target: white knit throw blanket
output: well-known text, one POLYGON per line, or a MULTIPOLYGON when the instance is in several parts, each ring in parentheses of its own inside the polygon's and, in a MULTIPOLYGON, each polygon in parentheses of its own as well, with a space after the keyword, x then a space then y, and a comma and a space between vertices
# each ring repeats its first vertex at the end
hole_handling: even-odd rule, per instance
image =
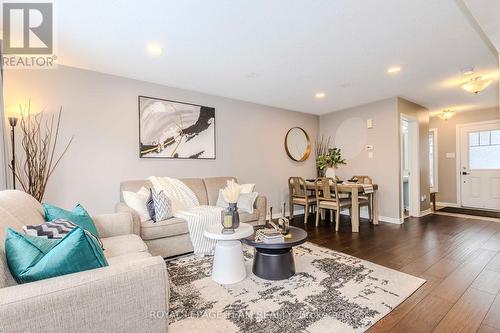
POLYGON ((190 236, 194 250, 194 253, 199 255, 212 254, 214 250, 216 241, 208 238, 204 236, 204 231, 209 225, 216 224, 220 224, 222 208, 211 206, 200 206, 197 197, 190 188, 181 181, 177 179, 166 177, 150 177, 148 178, 157 192, 163 191, 172 203, 172 212, 175 217, 181 218, 187 221, 190 236))

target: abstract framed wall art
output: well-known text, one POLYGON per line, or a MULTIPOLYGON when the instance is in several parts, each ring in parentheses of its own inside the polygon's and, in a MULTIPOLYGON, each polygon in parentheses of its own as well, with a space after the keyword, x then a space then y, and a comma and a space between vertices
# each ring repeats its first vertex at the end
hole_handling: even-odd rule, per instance
POLYGON ((139 96, 138 100, 139 112, 139 157, 144 158, 196 159, 216 159, 215 129, 215 108, 192 104, 144 96, 139 96))

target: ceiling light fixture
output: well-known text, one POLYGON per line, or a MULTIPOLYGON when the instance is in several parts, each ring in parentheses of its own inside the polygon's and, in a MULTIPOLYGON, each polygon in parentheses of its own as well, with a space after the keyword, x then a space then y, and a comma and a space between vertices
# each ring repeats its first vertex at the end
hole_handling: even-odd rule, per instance
POLYGON ((163 53, 163 49, 162 48, 159 44, 155 43, 150 43, 147 45, 147 49, 148 53, 149 53, 154 56, 158 56, 162 54, 163 53))
POLYGON ((482 77, 481 76, 477 76, 462 84, 461 87, 465 90, 472 93, 477 94, 482 91, 488 86, 492 83, 493 80, 489 79, 482 79, 482 77))
POLYGON ((394 66, 396 67, 392 67, 387 70, 388 73, 393 74, 398 72, 401 71, 401 67, 399 66, 394 66))
POLYGON ((450 119, 454 114, 455 116, 455 112, 452 112, 454 111, 447 109, 449 110, 444 110, 440 113, 438 115, 441 119, 446 120, 450 119))
POLYGON ((315 98, 320 99, 324 98, 326 95, 326 94, 322 92, 319 92, 315 94, 315 98))

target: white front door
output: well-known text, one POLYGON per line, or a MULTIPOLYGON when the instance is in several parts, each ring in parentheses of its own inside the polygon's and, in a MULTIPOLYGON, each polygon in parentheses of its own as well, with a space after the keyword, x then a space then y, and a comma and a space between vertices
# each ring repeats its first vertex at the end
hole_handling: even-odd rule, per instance
POLYGON ((477 125, 466 125, 460 128, 460 166, 461 200, 461 206, 495 210, 500 210, 500 122, 494 122, 477 125))

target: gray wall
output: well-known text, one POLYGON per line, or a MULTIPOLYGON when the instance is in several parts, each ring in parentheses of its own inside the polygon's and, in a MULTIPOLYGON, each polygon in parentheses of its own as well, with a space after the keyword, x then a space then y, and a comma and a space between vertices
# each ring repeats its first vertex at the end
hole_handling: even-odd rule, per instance
POLYGON ((431 117, 429 127, 438 129, 438 187, 439 192, 436 197, 437 201, 448 203, 457 203, 457 198, 456 179, 457 175, 455 158, 446 158, 446 153, 456 153, 456 126, 460 124, 498 119, 500 115, 498 107, 486 109, 463 112, 458 112, 448 120, 443 120, 438 117, 431 117))
MULTIPOLYGON (((403 114, 414 117, 418 120, 419 128, 419 158, 420 176, 419 174, 420 182, 420 196, 425 196, 425 200, 420 202, 420 211, 424 211, 430 208, 430 193, 429 170, 429 140, 428 136, 429 130, 429 111, 420 105, 398 97, 397 101, 398 103, 398 111, 399 115, 403 114)), ((401 150, 399 150, 399 151, 401 155, 401 150)))
POLYGON ((427 200, 420 203, 420 210, 423 211, 429 208, 429 195, 428 136, 429 116, 426 108, 401 98, 397 97, 371 103, 327 114, 320 117, 320 133, 326 137, 330 135, 335 145, 347 153, 347 165, 339 168, 336 172, 340 178, 347 179, 354 175, 370 175, 379 186, 379 214, 382 220, 394 222, 401 218, 400 200, 400 188, 401 184, 400 169, 400 146, 399 139, 400 117, 401 113, 416 117, 419 121, 420 191, 422 195, 426 194, 427 200), (371 159, 365 145, 373 145, 373 155, 371 159), (367 129, 367 119, 373 119, 373 129, 367 129))
POLYGON ((339 168, 336 174, 343 179, 347 179, 354 175, 368 175, 372 177, 374 182, 379 185, 379 216, 394 219, 399 219, 399 166, 398 120, 397 109, 397 97, 380 101, 327 114, 320 117, 320 133, 326 137, 330 135, 336 145, 348 152, 347 165, 339 168), (374 145, 373 158, 368 158, 368 152, 365 147, 367 144, 374 145), (373 119, 373 128, 368 130, 365 122, 369 119, 373 119), (341 126, 341 131, 349 135, 338 134, 341 126), (344 127, 349 126, 349 131, 344 127))
POLYGON ((319 127, 319 116, 311 115, 218 97, 89 71, 60 66, 58 70, 5 71, 5 104, 9 112, 28 99, 32 99, 34 106, 33 110, 45 109, 52 112, 64 106, 60 144, 65 143, 71 135, 75 136, 74 142, 50 181, 47 190, 45 200, 68 208, 79 202, 89 208, 92 213, 111 212, 119 197, 119 182, 128 179, 141 179, 152 175, 177 177, 236 176, 240 182, 256 182, 256 190, 267 196, 277 211, 287 192, 287 177, 295 175, 315 177, 315 163, 313 155, 304 163, 293 162, 286 155, 283 143, 287 130, 294 126, 302 126, 312 139, 316 137, 319 127), (216 107, 216 126, 217 160, 172 160, 138 159, 138 115, 137 102, 138 94, 216 107))
MULTIPOLYGON (((3 190, 7 188, 7 178, 9 174, 7 168, 8 168, 7 164, 9 160, 7 156, 7 152, 5 148, 6 143, 8 142, 7 137, 8 132, 5 125, 6 119, 4 112, 3 93, 3 89, 0 89, 0 150, 0 190, 3 190)), ((4 71, 0 70, 0 88, 4 87, 3 86, 3 72, 4 71)))

